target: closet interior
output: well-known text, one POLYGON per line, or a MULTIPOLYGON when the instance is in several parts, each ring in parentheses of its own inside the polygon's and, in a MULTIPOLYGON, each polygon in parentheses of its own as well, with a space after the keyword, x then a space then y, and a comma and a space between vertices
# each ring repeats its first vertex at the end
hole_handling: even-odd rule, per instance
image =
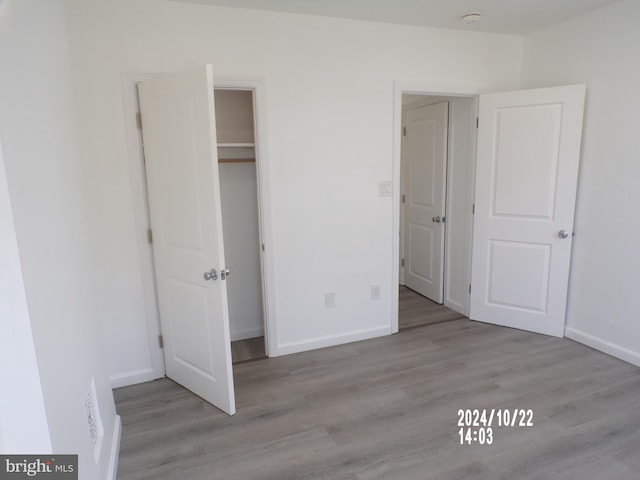
POLYGON ((227 287, 233 363, 265 358, 264 323, 258 201, 255 137, 254 92, 250 90, 215 89, 215 102, 216 124, 224 245, 226 265, 231 271, 227 281, 227 287))

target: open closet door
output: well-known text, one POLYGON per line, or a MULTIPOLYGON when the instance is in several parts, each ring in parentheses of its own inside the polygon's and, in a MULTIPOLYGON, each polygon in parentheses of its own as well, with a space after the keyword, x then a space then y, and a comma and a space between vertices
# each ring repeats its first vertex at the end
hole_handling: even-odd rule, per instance
POLYGON ((213 76, 211 66, 207 65, 190 71, 168 75, 139 85, 139 91, 154 252, 155 267, 167 376, 229 414, 235 414, 235 407, 224 260, 220 194, 216 148, 213 76))
POLYGON ((556 336, 563 336, 572 241, 573 222, 584 108, 585 85, 570 86, 480 95, 479 117, 470 317, 475 320, 556 336))

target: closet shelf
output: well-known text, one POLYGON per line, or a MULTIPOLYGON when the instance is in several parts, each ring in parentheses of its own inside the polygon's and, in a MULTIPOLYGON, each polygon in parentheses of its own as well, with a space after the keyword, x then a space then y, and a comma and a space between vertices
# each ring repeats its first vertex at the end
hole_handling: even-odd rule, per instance
POLYGON ((222 144, 218 144, 217 152, 218 152, 219 163, 244 163, 255 162, 256 153, 255 148, 253 143, 226 143, 222 144))
POLYGON ((218 142, 217 147, 232 148, 253 148, 255 147, 255 143, 219 143, 218 142))
POLYGON ((255 158, 219 158, 218 162, 221 163, 255 163, 255 158))

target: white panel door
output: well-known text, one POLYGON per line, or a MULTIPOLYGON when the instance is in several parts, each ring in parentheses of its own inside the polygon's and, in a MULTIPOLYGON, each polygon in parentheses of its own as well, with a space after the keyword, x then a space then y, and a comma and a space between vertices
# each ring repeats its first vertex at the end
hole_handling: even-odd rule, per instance
POLYGON ((572 86, 480 95, 472 272, 471 319, 557 336, 563 336, 572 240, 572 235, 584 106, 585 85, 572 86))
POLYGON ((448 122, 448 102, 408 110, 405 117, 405 133, 403 144, 404 151, 402 168, 404 189, 403 220, 404 261, 404 285, 438 303, 443 303, 444 241, 444 225, 448 122))
POLYGON ((215 129, 213 76, 211 66, 207 65, 190 71, 169 75, 139 85, 153 242, 153 246, 161 322, 164 340, 164 352, 167 376, 229 414, 235 413, 226 284, 221 270, 225 269, 215 129), (212 269, 217 271, 215 276, 204 275, 212 269))

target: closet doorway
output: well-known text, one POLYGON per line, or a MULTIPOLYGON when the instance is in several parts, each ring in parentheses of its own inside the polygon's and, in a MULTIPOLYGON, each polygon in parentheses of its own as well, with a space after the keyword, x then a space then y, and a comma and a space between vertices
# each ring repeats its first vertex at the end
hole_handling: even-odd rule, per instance
MULTIPOLYGON (((236 339, 249 336, 257 340, 247 341, 251 358, 263 355, 270 357, 279 355, 276 345, 277 331, 272 285, 274 281, 271 247, 270 186, 268 181, 269 161, 265 135, 266 127, 266 96, 264 80, 260 78, 240 77, 214 77, 210 71, 211 77, 207 81, 211 86, 210 119, 214 120, 215 90, 241 91, 249 98, 252 111, 241 113, 233 110, 231 119, 221 118, 222 124, 238 122, 238 115, 246 117, 254 139, 224 137, 225 133, 221 131, 221 143, 219 151, 226 160, 238 159, 244 162, 250 159, 255 173, 252 190, 248 190, 257 205, 258 217, 250 228, 259 233, 257 246, 259 262, 258 275, 252 279, 258 286, 261 308, 262 325, 254 329, 230 326, 228 311, 227 286, 234 278, 237 282, 242 276, 242 264, 239 269, 222 256, 209 263, 216 269, 230 269, 230 275, 224 281, 224 299, 221 299, 226 333, 222 334, 224 346, 217 345, 216 352, 226 358, 228 350, 228 372, 232 378, 231 331, 236 339)), ((150 73, 123 73, 122 78, 128 147, 128 153, 134 198, 134 214, 138 233, 137 238, 148 344, 152 368, 127 378, 121 385, 127 385, 164 377, 167 371, 165 343, 170 343, 163 334, 160 318, 158 289, 154 257, 155 247, 162 235, 153 235, 150 215, 149 192, 142 133, 144 124, 140 108, 139 87, 141 83, 152 82, 173 75, 150 73)), ((220 245, 228 250, 234 250, 228 243, 238 241, 236 236, 229 237, 223 232, 220 236, 220 245)), ((214 186, 215 194, 219 196, 222 189, 219 185, 220 167, 216 158, 214 186)), ((222 231, 222 207, 223 199, 219 197, 220 219, 219 231, 222 231)), ((247 225, 229 221, 231 230, 247 225)), ((238 188, 232 185, 228 190, 233 194, 238 188)), ((231 401, 233 404, 233 385, 230 384, 231 401)), ((217 132, 217 125, 212 121, 213 130, 217 132)), ((227 369, 218 364, 220 372, 227 369)), ((219 280, 215 285, 223 285, 219 280)))
POLYGON ((399 216, 400 221, 399 270, 399 329, 408 328, 458 319, 467 315, 469 306, 468 288, 469 284, 476 126, 476 97, 409 94, 402 94, 400 172, 401 194, 399 216))
POLYGON ((231 267, 231 273, 227 279, 227 290, 232 358, 234 364, 266 357, 262 267, 261 254, 262 245, 260 232, 257 159, 254 106, 254 91, 216 88, 214 92, 219 175, 225 257, 227 265, 231 267))

